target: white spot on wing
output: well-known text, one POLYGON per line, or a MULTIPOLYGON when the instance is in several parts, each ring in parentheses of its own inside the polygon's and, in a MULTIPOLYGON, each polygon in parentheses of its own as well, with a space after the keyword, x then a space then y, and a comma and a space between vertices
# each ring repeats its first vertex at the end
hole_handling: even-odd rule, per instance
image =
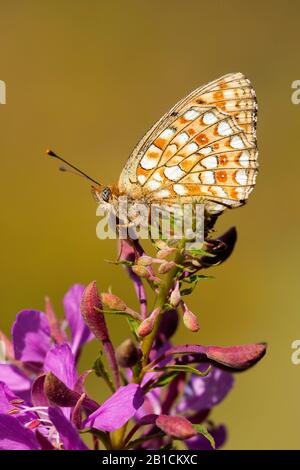
POLYGON ((144 184, 146 180, 146 176, 144 175, 139 175, 138 178, 139 183, 142 185, 144 184))
POLYGON ((176 132, 175 129, 171 128, 169 128, 165 129, 160 135, 160 138, 166 139, 171 137, 176 132))
POLYGON ((155 195, 156 197, 163 198, 169 197, 171 193, 170 192, 169 190, 163 189, 163 190, 156 192, 155 195))
POLYGON ((227 121, 221 121, 218 126, 218 130, 217 130, 219 135, 223 136, 227 136, 232 134, 232 130, 230 126, 227 121))
POLYGON ((228 196, 224 189, 220 186, 214 186, 210 189, 212 189, 214 194, 218 197, 224 198, 228 198, 228 196))
POLYGON ((196 143, 193 142, 187 145, 187 150, 189 154, 191 154, 197 151, 199 147, 198 146, 196 143))
POLYGON ((157 163, 157 159, 154 159, 150 158, 146 155, 145 154, 141 161, 141 164, 142 168, 147 169, 151 169, 155 168, 155 167, 157 163))
POLYGON ((218 164, 218 161, 216 157, 214 156, 210 156, 201 160, 201 165, 208 169, 210 169, 217 168, 218 164))
POLYGON ((213 171, 205 171, 200 174, 201 176, 201 182, 204 184, 213 184, 215 183, 215 179, 213 171))
POLYGON ((150 182, 149 180, 146 186, 151 190, 155 190, 159 188, 160 188, 161 184, 160 182, 154 180, 150 180, 150 182))
POLYGON ((152 176, 153 179, 159 182, 161 182, 163 179, 161 175, 157 170, 152 176))
POLYGON ((232 90, 226 90, 226 88, 223 92, 224 98, 226 99, 230 99, 234 98, 234 90, 230 89, 232 90))
POLYGON ((231 147, 235 149, 240 149, 244 148, 244 144, 240 136, 236 135, 231 138, 230 143, 231 147))
POLYGON ((243 185, 247 184, 248 179, 246 170, 242 169, 239 169, 235 174, 235 178, 237 183, 241 185, 243 185))
POLYGON ((204 124, 209 125, 216 123, 218 120, 217 116, 212 112, 206 112, 203 116, 203 120, 204 124))
POLYGON ((177 141, 180 145, 184 145, 189 139, 189 137, 187 133, 183 132, 184 133, 180 133, 176 138, 176 143, 177 141))
POLYGON ((182 116, 187 120, 193 120, 197 118, 200 114, 199 112, 193 109, 189 110, 182 116))
POLYGON ((184 185, 178 184, 174 184, 173 187, 174 191, 179 195, 185 195, 186 193, 186 189, 184 185))
POLYGON ((172 144, 167 147, 167 148, 169 156, 175 155, 177 151, 177 146, 176 144, 172 144))
POLYGON ((203 155, 207 155, 212 152, 212 148, 210 147, 205 147, 201 149, 200 148, 199 153, 203 155))
POLYGON ((164 169, 164 173, 167 178, 173 181, 177 181, 186 174, 185 173, 185 172, 181 170, 182 169, 178 166, 174 166, 172 167, 167 167, 164 169))
POLYGON ((248 167, 249 163, 249 152, 247 151, 243 151, 240 157, 239 158, 239 163, 244 167, 248 167))

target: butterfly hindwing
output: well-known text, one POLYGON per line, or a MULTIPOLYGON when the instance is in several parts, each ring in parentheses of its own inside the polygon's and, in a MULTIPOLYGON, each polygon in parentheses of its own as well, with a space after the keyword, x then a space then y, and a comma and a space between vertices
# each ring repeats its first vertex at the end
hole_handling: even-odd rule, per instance
POLYGON ((249 81, 241 74, 230 74, 194 91, 171 109, 159 122, 154 125, 134 150, 121 175, 119 183, 120 190, 130 195, 134 188, 139 187, 144 198, 149 202, 162 200, 168 203, 189 202, 195 199, 204 202, 208 211, 216 213, 221 212, 226 207, 235 207, 244 203, 254 186, 257 171, 256 126, 256 101, 254 91, 249 81))

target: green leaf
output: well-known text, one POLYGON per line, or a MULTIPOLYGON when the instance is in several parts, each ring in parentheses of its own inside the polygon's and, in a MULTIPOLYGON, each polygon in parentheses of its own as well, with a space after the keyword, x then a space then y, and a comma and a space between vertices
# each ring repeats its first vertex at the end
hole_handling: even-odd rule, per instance
POLYGON ((192 283, 197 282, 202 279, 206 280, 207 279, 214 279, 214 276, 208 275, 196 274, 194 274, 182 280, 187 283, 192 283))
POLYGON ((165 444, 167 445, 161 447, 159 450, 177 450, 177 449, 174 444, 175 443, 170 442, 172 443, 165 444))
POLYGON ((137 321, 135 320, 130 316, 126 315, 127 320, 131 331, 137 341, 139 341, 139 338, 137 332, 139 325, 137 321))
POLYGON ((153 388, 159 387, 163 387, 167 385, 177 376, 177 372, 174 371, 166 374, 165 374, 162 376, 153 384, 153 388))
POLYGON ((213 449, 215 449, 215 441, 213 437, 203 425, 199 424, 194 424, 193 426, 195 430, 209 441, 213 449))
POLYGON ((115 387, 109 374, 106 369, 102 359, 102 353, 101 351, 99 356, 95 361, 93 367, 93 369, 98 377, 103 378, 109 387, 114 393, 115 391, 115 387))
POLYGON ((200 257, 205 256, 210 257, 214 257, 215 255, 206 251, 202 249, 198 249, 200 250, 189 250, 187 251, 193 255, 191 256, 200 257))
POLYGON ((178 364, 174 364, 176 365, 171 365, 162 367, 160 368, 156 367, 149 372, 153 372, 169 371, 176 372, 182 372, 191 373, 203 377, 208 375, 211 369, 210 365, 207 370, 203 372, 200 371, 188 365, 178 364))
POLYGON ((106 432, 93 428, 85 428, 87 429, 78 430, 80 434, 85 434, 89 433, 92 434, 98 438, 103 444, 106 449, 110 449, 110 438, 108 432, 106 432))
POLYGON ((130 267, 134 264, 133 262, 126 260, 116 260, 118 261, 109 260, 105 259, 104 261, 110 264, 119 265, 124 265, 130 267))
POLYGON ((155 438, 159 438, 164 436, 164 433, 160 431, 155 433, 147 435, 146 435, 131 441, 126 445, 125 450, 132 448, 135 446, 137 446, 142 443, 150 440, 155 438))

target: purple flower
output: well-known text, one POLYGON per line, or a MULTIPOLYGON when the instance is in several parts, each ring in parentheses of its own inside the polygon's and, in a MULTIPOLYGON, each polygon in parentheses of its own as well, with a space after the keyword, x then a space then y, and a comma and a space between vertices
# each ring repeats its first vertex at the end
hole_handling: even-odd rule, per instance
POLYGON ((60 409, 47 406, 42 402, 34 404, 34 406, 16 396, 5 383, 0 382, 0 450, 35 450, 57 448, 63 448, 67 450, 83 450, 87 448, 81 439, 75 427, 64 415, 60 409))
POLYGON ((65 313, 66 318, 71 331, 71 345, 72 351, 76 358, 79 353, 82 347, 85 343, 93 339, 93 335, 86 324, 84 322, 80 310, 80 305, 82 297, 85 287, 79 284, 75 284, 66 294, 63 301, 64 305, 65 313))
POLYGON ((4 414, 0 414, 0 450, 40 450, 41 447, 33 431, 25 427, 25 426, 12 416, 4 414))
MULTIPOLYGON (((65 357, 66 361, 69 362, 74 358, 77 360, 81 349, 84 343, 94 338, 89 329, 85 324, 81 316, 80 307, 81 298, 85 287, 76 283, 67 293, 64 298, 64 305, 66 317, 71 333, 69 341, 63 328, 59 323, 51 306, 48 299, 46 303, 46 310, 47 314, 36 310, 25 310, 20 312, 17 316, 12 328, 12 335, 13 357, 8 358, 7 362, 0 364, 0 381, 5 382, 19 397, 29 400, 32 381, 39 374, 43 373, 45 363, 48 371, 51 367, 55 367, 54 361, 50 367, 51 355, 55 353, 53 347, 57 341, 61 342, 63 338, 67 341, 73 355, 72 359, 65 357), (50 360, 46 359, 50 353, 50 360)), ((65 374, 72 374, 70 367, 69 371, 65 370, 65 374)), ((63 377, 68 381, 71 377, 63 377)), ((58 354, 59 349, 55 351, 58 354)))
MULTIPOLYGON (((135 416, 138 422, 146 416, 154 414, 158 416, 162 414, 177 417, 187 417, 191 423, 199 424, 205 421, 213 408, 225 398, 233 386, 234 381, 231 373, 212 366, 209 374, 203 377, 193 374, 188 382, 185 384, 185 372, 178 376, 170 383, 167 394, 163 388, 155 388, 148 392, 145 398, 143 406, 139 409, 135 416)), ((199 435, 185 441, 187 447, 193 450, 200 449, 211 449, 209 442, 205 437, 199 435)), ((216 447, 220 447, 225 442, 226 432, 224 426, 216 428, 208 421, 208 428, 214 438, 216 436, 216 447)), ((209 363, 203 363, 197 368, 203 372, 209 367, 209 363)), ((146 374, 145 381, 150 377, 150 374, 146 374)), ((156 442, 160 446, 162 442, 156 442)))
POLYGON ((91 414, 85 423, 85 427, 91 427, 110 432, 117 430, 136 414, 137 410, 143 405, 144 399, 142 388, 135 384, 128 384, 130 385, 120 387, 115 393, 98 408, 95 412, 91 414))
MULTIPOLYGON (((201 377, 197 375, 193 375, 187 384, 183 395, 177 406, 177 411, 180 413, 189 413, 196 412, 198 413, 205 410, 210 410, 224 399, 232 388, 234 382, 233 375, 215 367, 212 367, 210 372, 206 377, 201 377)), ((209 367, 209 363, 203 363, 198 368, 199 370, 204 371, 209 367)))

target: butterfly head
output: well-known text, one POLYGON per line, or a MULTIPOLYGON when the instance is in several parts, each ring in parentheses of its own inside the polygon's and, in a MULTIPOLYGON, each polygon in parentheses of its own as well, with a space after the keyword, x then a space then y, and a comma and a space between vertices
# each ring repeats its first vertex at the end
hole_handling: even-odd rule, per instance
POLYGON ((95 200, 100 203, 104 202, 107 203, 111 203, 112 201, 113 196, 113 192, 111 187, 102 185, 97 185, 99 186, 92 186, 91 188, 92 194, 95 200))

